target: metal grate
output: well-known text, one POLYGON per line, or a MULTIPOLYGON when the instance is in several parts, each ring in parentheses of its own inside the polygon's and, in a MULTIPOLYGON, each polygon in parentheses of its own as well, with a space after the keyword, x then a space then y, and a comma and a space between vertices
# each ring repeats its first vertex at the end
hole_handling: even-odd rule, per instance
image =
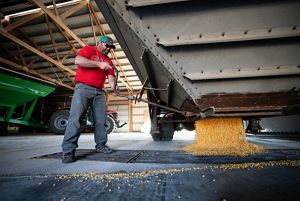
MULTIPOLYGON (((245 157, 221 156, 195 156, 178 151, 166 151, 144 150, 117 150, 111 154, 96 153, 95 150, 89 149, 80 149, 76 151, 76 156, 77 160, 101 161, 106 162, 136 163, 149 163, 172 164, 223 164, 234 163, 257 162, 264 162, 278 160, 295 160, 300 159, 300 149, 277 149, 267 150, 267 152, 262 154, 256 154, 251 156, 245 157)), ((32 159, 61 159, 62 155, 62 151, 58 153, 56 153, 35 157, 32 159)))

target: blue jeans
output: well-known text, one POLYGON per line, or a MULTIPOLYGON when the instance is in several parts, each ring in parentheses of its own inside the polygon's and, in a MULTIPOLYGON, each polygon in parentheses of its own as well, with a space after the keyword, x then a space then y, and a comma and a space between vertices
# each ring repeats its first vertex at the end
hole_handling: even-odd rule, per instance
POLYGON ((93 115, 93 121, 95 131, 94 136, 95 141, 96 145, 95 148, 100 147, 106 144, 107 140, 107 133, 105 128, 106 118, 106 95, 105 91, 96 88, 82 83, 76 83, 75 88, 72 100, 70 114, 65 132, 63 141, 62 145, 63 153, 69 153, 74 152, 78 146, 78 140, 83 129, 82 123, 87 111, 88 107, 91 106, 93 115))

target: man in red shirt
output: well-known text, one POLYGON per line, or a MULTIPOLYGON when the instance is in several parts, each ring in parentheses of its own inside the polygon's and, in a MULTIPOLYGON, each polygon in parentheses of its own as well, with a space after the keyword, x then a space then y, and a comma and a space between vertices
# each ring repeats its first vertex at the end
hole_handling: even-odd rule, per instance
POLYGON ((78 141, 83 127, 81 126, 89 105, 91 107, 93 115, 95 132, 94 136, 96 145, 96 152, 109 154, 113 152, 106 144, 107 142, 107 133, 105 128, 106 118, 106 92, 103 90, 106 77, 112 89, 114 89, 114 75, 113 64, 109 57, 107 56, 111 49, 116 49, 111 38, 107 36, 102 36, 96 46, 85 46, 78 52, 75 58, 75 64, 78 65, 75 77, 75 88, 72 100, 70 114, 62 145, 63 153, 62 163, 70 163, 75 162, 75 152, 78 145, 78 141))

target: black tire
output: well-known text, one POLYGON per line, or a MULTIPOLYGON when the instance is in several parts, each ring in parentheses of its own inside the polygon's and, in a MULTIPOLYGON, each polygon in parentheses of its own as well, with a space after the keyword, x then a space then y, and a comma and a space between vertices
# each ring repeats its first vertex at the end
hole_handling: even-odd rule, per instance
POLYGON ((50 119, 49 123, 49 127, 53 133, 60 135, 63 135, 67 126, 67 124, 70 113, 68 110, 61 110, 54 113, 53 114, 50 119))
POLYGON ((163 123, 165 124, 160 124, 159 127, 159 131, 161 132, 157 133, 152 133, 151 136, 152 134, 152 139, 155 141, 172 141, 174 133, 174 124, 172 123, 163 123))
POLYGON ((112 133, 115 128, 116 123, 115 122, 115 121, 111 116, 107 115, 106 120, 105 129, 106 127, 107 134, 108 134, 112 133))
POLYGON ((195 123, 183 123, 183 128, 189 131, 194 131, 195 129, 195 123))

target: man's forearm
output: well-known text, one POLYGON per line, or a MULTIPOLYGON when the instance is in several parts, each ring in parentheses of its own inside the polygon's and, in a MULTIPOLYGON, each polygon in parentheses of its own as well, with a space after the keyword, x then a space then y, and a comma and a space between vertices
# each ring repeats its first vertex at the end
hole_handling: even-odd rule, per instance
POLYGON ((91 60, 81 56, 76 56, 75 59, 75 64, 85 68, 100 68, 104 70, 106 70, 111 67, 105 62, 95 61, 93 61, 91 60))
POLYGON ((76 56, 75 59, 75 63, 76 65, 80 65, 81 67, 85 67, 90 68, 88 67, 92 68, 96 68, 99 67, 98 61, 93 61, 81 56, 76 56))

